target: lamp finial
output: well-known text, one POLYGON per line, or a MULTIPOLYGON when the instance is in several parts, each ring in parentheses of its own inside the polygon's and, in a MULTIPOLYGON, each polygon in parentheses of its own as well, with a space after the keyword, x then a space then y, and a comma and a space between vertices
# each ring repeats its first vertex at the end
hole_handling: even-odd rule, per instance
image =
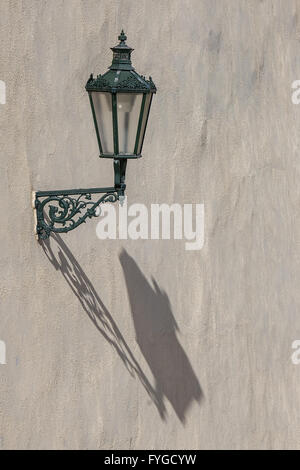
POLYGON ((127 36, 125 34, 123 28, 119 36, 118 37, 119 40, 121 44, 125 44, 126 39, 127 41, 127 36))

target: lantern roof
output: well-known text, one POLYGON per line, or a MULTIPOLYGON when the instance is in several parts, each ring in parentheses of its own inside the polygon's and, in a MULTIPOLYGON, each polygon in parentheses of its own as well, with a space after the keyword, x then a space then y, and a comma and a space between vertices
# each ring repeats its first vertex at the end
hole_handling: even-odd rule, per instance
POLYGON ((94 78, 92 73, 86 85, 86 91, 131 92, 155 93, 156 89, 155 85, 150 76, 147 80, 144 75, 139 75, 132 66, 131 59, 131 54, 134 49, 128 46, 126 43, 127 38, 123 30, 122 31, 118 38, 120 42, 117 46, 110 48, 113 52, 113 59, 108 71, 102 75, 101 74, 94 78))

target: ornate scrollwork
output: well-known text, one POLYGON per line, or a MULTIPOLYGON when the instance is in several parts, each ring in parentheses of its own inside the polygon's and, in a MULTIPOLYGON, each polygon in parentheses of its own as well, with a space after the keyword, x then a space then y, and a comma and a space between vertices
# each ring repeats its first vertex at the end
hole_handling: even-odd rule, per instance
POLYGON ((65 233, 72 230, 81 224, 86 222, 86 218, 90 218, 100 215, 95 212, 101 203, 110 202, 116 202, 118 199, 118 194, 114 192, 102 194, 96 201, 92 201, 92 196, 93 192, 80 193, 77 197, 72 197, 67 194, 63 194, 36 196, 35 205, 37 217, 37 235, 39 239, 44 239, 48 238, 51 232, 61 233, 65 233))
POLYGON ((110 83, 100 74, 98 75, 96 79, 94 79, 92 73, 86 85, 86 87, 90 89, 91 90, 95 89, 96 90, 100 88, 108 88, 110 87, 110 83))
POLYGON ((116 89, 147 89, 147 86, 139 80, 133 75, 132 74, 128 76, 128 77, 117 84, 115 86, 116 89))
POLYGON ((156 90, 156 87, 153 81, 151 76, 150 75, 149 80, 146 80, 149 85, 151 89, 156 90))
POLYGON ((99 74, 95 79, 92 73, 86 85, 86 90, 91 91, 143 91, 142 92, 151 90, 156 91, 155 84, 150 76, 148 81, 145 76, 137 74, 137 72, 129 71, 122 71, 122 74, 120 76, 116 74, 116 71, 112 70, 105 74, 105 76, 99 74))

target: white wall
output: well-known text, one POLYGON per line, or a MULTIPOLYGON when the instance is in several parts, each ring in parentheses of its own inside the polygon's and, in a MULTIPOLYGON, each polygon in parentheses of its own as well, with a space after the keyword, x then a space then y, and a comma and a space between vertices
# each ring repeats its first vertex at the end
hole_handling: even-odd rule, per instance
POLYGON ((2 0, 0 19, 0 79, 6 83, 6 104, 0 104, 1 151, 1 308, 0 339, 6 343, 6 365, 0 365, 0 442, 3 449, 59 448, 164 449, 173 448, 299 448, 300 366, 291 364, 292 342, 300 337, 299 281, 300 265, 299 106, 291 104, 292 82, 300 77, 300 3, 293 0, 122 0, 2 0), (96 236, 96 219, 73 231, 40 245, 33 236, 32 190, 112 185, 112 161, 100 160, 85 85, 90 72, 103 73, 112 61, 110 47, 116 44, 121 27, 127 34, 137 72, 152 76, 158 88, 148 126, 142 160, 128 162, 128 203, 205 203, 205 243, 202 251, 185 251, 184 241, 116 240, 100 241, 96 236))

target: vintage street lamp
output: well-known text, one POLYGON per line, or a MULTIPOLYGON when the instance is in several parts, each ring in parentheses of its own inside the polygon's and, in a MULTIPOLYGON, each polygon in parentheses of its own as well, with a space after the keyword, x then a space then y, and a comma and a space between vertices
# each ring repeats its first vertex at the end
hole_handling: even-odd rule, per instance
POLYGON ((99 204, 106 202, 114 202, 118 200, 122 203, 124 199, 126 166, 128 159, 140 158, 153 94, 157 90, 150 76, 148 80, 136 72, 132 66, 131 59, 132 48, 126 45, 126 36, 122 30, 119 39, 119 44, 112 48, 113 54, 112 64, 106 73, 95 78, 91 75, 86 85, 89 96, 98 144, 101 158, 112 158, 114 169, 114 187, 64 190, 58 191, 38 191, 33 193, 33 204, 36 215, 36 234, 39 239, 47 239, 51 232, 61 233, 71 231, 89 218, 99 215, 99 204))

